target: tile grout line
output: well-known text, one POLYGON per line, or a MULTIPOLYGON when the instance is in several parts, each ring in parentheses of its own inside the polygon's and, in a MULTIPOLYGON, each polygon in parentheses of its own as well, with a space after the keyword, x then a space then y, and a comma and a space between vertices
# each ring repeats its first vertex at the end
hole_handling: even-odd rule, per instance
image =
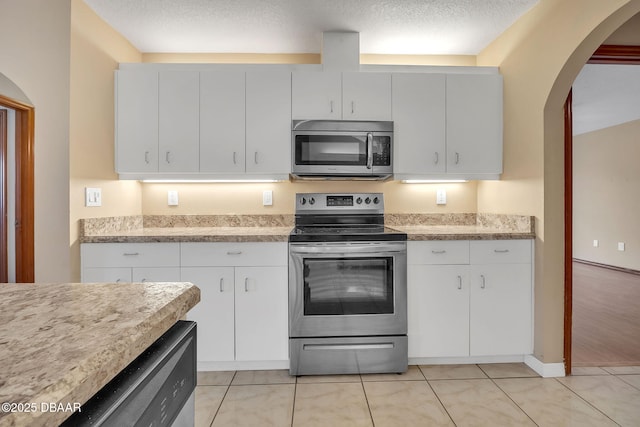
POLYGON ((360 379, 360 382, 363 392, 365 399, 365 400, 370 417, 371 421, 373 427, 375 427, 375 423, 370 405, 368 399, 363 379, 361 374, 359 375, 360 379))
POLYGON ((219 412, 226 398, 232 383, 235 378, 237 371, 234 371, 234 373, 231 379, 227 385, 227 387, 218 407, 210 424, 209 427, 212 427, 219 412))
POLYGON ((417 365, 418 368, 428 386, 434 394, 434 395, 440 404, 451 421, 455 427, 457 427, 457 423, 453 420, 453 418, 433 387, 432 386, 430 382, 426 377, 426 376, 420 367, 420 365, 417 365))
POLYGON ((295 406, 297 393, 298 377, 299 376, 295 376, 294 389, 293 402, 292 406, 291 421, 291 427, 293 427, 294 423, 295 411, 295 406))
MULTIPOLYGON (((505 391, 496 383, 495 379, 511 379, 509 378, 496 378, 488 377, 491 381, 508 399, 514 403, 519 410, 523 413, 537 426, 539 426, 528 413, 505 391)), ((538 377, 514 377, 515 379, 536 378, 538 377)))
POLYGON ((636 375, 640 376, 640 374, 626 374, 622 375, 612 375, 619 379, 625 383, 638 390, 640 390, 640 386, 637 386, 633 384, 629 383, 620 377, 622 376, 624 377, 626 375, 636 375))
MULTIPOLYGON (((602 414, 607 418, 611 420, 614 424, 619 425, 620 425, 607 414, 601 410, 585 398, 572 389, 567 385, 560 381, 556 378, 552 378, 564 387, 579 398, 580 399, 586 403, 586 404, 602 414)), ((583 377, 585 376, 580 376, 583 377)))

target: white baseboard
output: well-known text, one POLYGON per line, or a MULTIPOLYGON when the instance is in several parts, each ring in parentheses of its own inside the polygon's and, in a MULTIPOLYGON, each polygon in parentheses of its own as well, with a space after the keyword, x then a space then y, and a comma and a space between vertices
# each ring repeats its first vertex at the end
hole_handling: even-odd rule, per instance
POLYGON ((289 360, 284 360, 282 361, 218 361, 214 362, 202 361, 197 361, 197 371, 222 371, 245 370, 260 370, 283 369, 289 369, 289 360))
POLYGON ((495 363, 520 363, 524 362, 524 355, 508 355, 504 356, 482 356, 460 357, 409 357, 409 365, 431 365, 444 364, 472 364, 495 363))
POLYGON ((532 355, 526 355, 524 361, 525 365, 526 364, 540 375, 545 378, 554 377, 565 377, 565 368, 564 363, 544 363, 542 362, 532 355))

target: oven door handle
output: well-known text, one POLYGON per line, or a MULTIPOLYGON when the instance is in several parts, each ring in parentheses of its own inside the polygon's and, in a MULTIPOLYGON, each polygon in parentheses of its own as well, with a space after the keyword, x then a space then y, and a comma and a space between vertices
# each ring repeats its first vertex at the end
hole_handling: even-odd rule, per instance
POLYGON ((347 250, 343 247, 338 248, 334 247, 328 247, 306 248, 302 249, 291 247, 290 252, 291 255, 312 255, 316 256, 321 255, 336 256, 347 257, 345 256, 369 255, 374 254, 381 257, 401 254, 402 255, 406 254, 406 248, 390 248, 354 246, 347 250))

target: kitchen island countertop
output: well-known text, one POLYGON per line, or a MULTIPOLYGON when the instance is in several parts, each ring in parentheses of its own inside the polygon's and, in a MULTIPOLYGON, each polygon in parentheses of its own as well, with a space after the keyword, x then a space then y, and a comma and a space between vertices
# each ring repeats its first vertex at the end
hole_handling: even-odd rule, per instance
POLYGON ((73 409, 84 403, 122 370, 200 301, 200 290, 191 283, 147 283, 49 284, 0 284, 0 403, 4 404, 0 414, 0 426, 34 426, 57 425, 72 414, 73 409))

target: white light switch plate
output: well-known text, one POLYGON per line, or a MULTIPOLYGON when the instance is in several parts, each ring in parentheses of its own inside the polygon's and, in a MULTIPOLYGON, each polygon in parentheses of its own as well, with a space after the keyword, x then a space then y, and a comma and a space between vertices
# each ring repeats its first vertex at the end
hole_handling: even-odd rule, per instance
POLYGON ((437 191, 436 200, 437 205, 446 205, 447 201, 446 194, 446 190, 442 189, 438 189, 437 191))
POLYGON ((85 206, 90 207, 97 207, 102 206, 101 192, 101 188, 95 188, 85 187, 85 206))
POLYGON ((168 206, 178 206, 179 202, 178 196, 178 192, 174 190, 169 190, 168 193, 168 206))
POLYGON ((625 251, 625 243, 623 242, 618 242, 618 251, 625 251))
POLYGON ((263 191, 263 206, 272 206, 273 204, 273 198, 272 191, 270 190, 267 190, 263 191))

